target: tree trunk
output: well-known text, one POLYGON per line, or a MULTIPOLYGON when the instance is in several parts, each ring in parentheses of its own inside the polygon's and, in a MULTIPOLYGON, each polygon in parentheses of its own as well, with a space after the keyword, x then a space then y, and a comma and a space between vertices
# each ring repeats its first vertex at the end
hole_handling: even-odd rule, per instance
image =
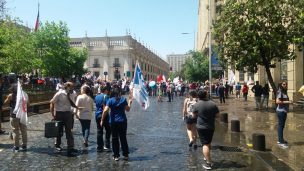
POLYGON ((273 80, 273 78, 271 74, 269 65, 265 65, 266 75, 267 73, 268 80, 273 90, 273 94, 275 98, 276 97, 277 89, 275 84, 273 80))

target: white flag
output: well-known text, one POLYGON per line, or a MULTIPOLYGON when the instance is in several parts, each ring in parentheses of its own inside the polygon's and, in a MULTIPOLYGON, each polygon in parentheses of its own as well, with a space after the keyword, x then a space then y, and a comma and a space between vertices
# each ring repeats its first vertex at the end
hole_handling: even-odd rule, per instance
POLYGON ((27 108, 28 96, 22 89, 19 79, 18 78, 17 89, 16 104, 13 113, 16 114, 16 118, 19 118, 21 123, 26 125, 28 121, 27 114, 27 108))

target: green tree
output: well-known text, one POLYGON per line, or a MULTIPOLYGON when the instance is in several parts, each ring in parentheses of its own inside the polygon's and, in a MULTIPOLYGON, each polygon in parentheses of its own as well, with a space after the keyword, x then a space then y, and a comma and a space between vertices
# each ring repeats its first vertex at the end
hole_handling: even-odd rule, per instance
POLYGON ((83 50, 79 50, 70 48, 69 42, 70 38, 68 36, 69 30, 66 24, 60 21, 57 25, 55 22, 47 22, 41 25, 38 32, 35 33, 36 38, 36 42, 35 46, 37 50, 38 55, 41 60, 41 64, 40 68, 44 75, 60 77, 69 77, 73 75, 78 75, 83 73, 80 72, 84 72, 83 65, 87 57, 87 53, 85 49, 83 50))
POLYGON ((294 49, 290 49, 290 45, 294 44, 298 45, 303 42, 304 22, 304 0, 246 0, 242 1, 236 0, 227 0, 222 8, 220 16, 214 23, 214 37, 219 46, 219 55, 222 62, 236 67, 237 70, 244 70, 250 72, 256 72, 258 68, 258 65, 264 66, 268 77, 269 82, 275 93, 277 89, 270 71, 270 68, 274 66, 272 62, 283 60, 290 60, 295 58, 294 49))
POLYGON ((31 72, 34 66, 35 56, 33 42, 33 36, 30 32, 28 28, 24 27, 21 22, 16 20, 14 21, 9 18, 1 21, 0 26, 0 72, 8 73, 9 72, 13 72, 18 74, 23 73, 31 72))
POLYGON ((190 51, 189 53, 193 56, 192 57, 187 59, 184 66, 184 73, 186 80, 193 81, 204 81, 209 79, 209 62, 208 58, 201 53, 199 52, 190 51))

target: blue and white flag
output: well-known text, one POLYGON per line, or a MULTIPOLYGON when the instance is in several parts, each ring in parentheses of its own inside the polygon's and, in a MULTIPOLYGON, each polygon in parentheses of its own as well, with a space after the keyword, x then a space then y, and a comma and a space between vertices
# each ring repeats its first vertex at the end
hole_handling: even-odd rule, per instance
POLYGON ((148 93, 146 89, 145 83, 142 72, 138 63, 137 62, 135 69, 133 83, 133 96, 136 101, 142 106, 142 108, 146 110, 149 106, 149 102, 148 93))

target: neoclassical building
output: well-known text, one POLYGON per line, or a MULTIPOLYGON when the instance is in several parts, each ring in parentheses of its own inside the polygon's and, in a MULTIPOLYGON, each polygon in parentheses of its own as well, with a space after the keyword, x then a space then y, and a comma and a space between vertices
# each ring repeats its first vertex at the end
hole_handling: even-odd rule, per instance
POLYGON ((101 76, 105 80, 112 80, 121 79, 125 77, 129 79, 133 78, 136 61, 138 61, 143 73, 146 80, 156 80, 158 74, 168 75, 169 71, 169 64, 149 49, 143 45, 135 39, 130 35, 124 36, 106 37, 91 37, 75 38, 71 38, 70 43, 70 47, 83 48, 88 48, 88 58, 83 67, 86 68, 97 77, 101 76))
MULTIPOLYGON (((290 45, 290 49, 294 49, 297 56, 295 60, 281 61, 273 61, 275 68, 272 68, 271 71, 274 81, 277 84, 284 80, 288 82, 288 93, 290 98, 294 101, 298 101, 302 96, 298 91, 300 87, 304 84, 304 69, 303 71, 304 63, 304 51, 298 49, 292 45, 290 45)), ((209 46, 208 36, 209 36, 208 30, 209 26, 208 18, 209 14, 209 10, 211 10, 211 17, 213 21, 217 18, 220 13, 222 6, 225 2, 225 0, 219 0, 211 1, 211 4, 209 4, 209 0, 199 0, 198 19, 199 17, 198 24, 198 32, 197 45, 196 50, 207 53, 209 46)), ((259 81, 263 85, 268 82, 268 79, 265 70, 264 66, 258 66, 258 73, 245 73, 240 71, 234 70, 232 66, 228 66, 228 68, 225 72, 225 77, 228 78, 230 77, 230 73, 228 69, 232 69, 235 76, 235 82, 239 82, 243 83, 248 81, 251 76, 252 81, 259 81)), ((211 43, 213 44, 216 42, 212 41, 211 43)))

